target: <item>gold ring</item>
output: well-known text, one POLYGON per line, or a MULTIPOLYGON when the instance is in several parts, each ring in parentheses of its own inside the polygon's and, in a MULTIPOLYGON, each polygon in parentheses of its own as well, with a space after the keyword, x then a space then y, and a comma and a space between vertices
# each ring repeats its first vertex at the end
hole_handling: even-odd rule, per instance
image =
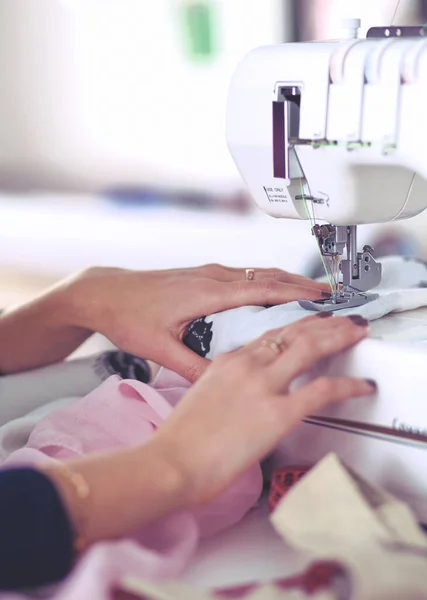
POLYGON ((283 346, 285 345, 283 339, 279 337, 273 340, 263 340, 261 343, 261 347, 266 347, 273 351, 276 355, 277 355, 281 354, 284 349, 283 346))
POLYGON ((249 268, 245 270, 245 280, 249 281, 254 280, 255 276, 255 270, 253 269, 249 268))

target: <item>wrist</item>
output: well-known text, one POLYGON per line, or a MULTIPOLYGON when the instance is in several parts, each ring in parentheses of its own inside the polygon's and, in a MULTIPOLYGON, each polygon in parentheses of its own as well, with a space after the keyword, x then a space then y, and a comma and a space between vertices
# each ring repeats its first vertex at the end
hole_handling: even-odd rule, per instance
POLYGON ((69 316, 75 325, 93 332, 98 331, 97 320, 97 316, 101 313, 100 298, 103 295, 98 292, 98 285, 104 270, 102 267, 91 267, 79 273, 66 282, 64 292, 67 298, 69 316))
POLYGON ((156 433, 150 442, 150 446, 155 453, 159 461, 163 466, 167 475, 165 479, 165 483, 172 492, 177 504, 181 508, 194 508, 204 503, 211 498, 205 499, 204 496, 203 477, 200 477, 200 472, 206 470, 199 468, 201 467, 197 452, 188 451, 189 449, 183 440, 176 436, 172 428, 168 428, 168 423, 165 423, 156 433))
MULTIPOLYGON (((162 438, 158 439, 156 434, 148 444, 135 449, 135 454, 136 462, 141 465, 150 465, 150 470, 159 494, 159 503, 163 507, 162 511, 164 514, 178 510, 190 508, 193 504, 192 484, 187 472, 180 464, 170 452, 169 446, 162 438)), ((145 485, 146 477, 146 473, 142 474, 143 485, 145 485)))
POLYGON ((91 331, 81 326, 81 322, 75 310, 72 287, 72 282, 64 281, 22 305, 12 306, 4 311, 0 319, 0 335, 2 342, 0 349, 0 369, 2 373, 9 374, 37 368, 63 360, 81 345, 90 335, 91 331))
POLYGON ((68 283, 68 290, 70 301, 70 305, 76 324, 81 327, 89 330, 95 332, 105 333, 106 325, 110 326, 115 319, 115 315, 112 308, 111 299, 117 291, 117 287, 120 286, 119 280, 119 276, 125 273, 127 270, 111 267, 90 267, 73 277, 68 283))
POLYGON ((163 517, 189 507, 188 489, 185 477, 169 458, 162 444, 151 441, 146 445, 125 450, 71 461, 66 466, 56 465, 45 468, 45 472, 55 484, 67 510, 79 546, 84 548, 99 540, 119 538, 163 517), (83 488, 84 494, 80 493, 83 488))

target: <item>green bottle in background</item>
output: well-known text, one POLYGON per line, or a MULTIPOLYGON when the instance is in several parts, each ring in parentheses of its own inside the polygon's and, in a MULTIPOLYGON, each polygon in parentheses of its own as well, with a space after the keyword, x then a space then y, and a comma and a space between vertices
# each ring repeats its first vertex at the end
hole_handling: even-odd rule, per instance
POLYGON ((218 42, 217 19, 215 1, 205 0, 181 0, 180 5, 180 27, 183 32, 186 53, 192 60, 207 59, 211 59, 215 57, 218 51, 218 42))

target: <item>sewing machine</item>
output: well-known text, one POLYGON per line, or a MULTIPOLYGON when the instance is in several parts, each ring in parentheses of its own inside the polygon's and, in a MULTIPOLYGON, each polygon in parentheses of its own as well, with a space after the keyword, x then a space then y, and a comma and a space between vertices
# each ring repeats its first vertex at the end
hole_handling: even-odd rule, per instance
POLYGON ((330 298, 314 302, 300 302, 308 310, 333 310, 363 305, 379 296, 371 291, 381 282, 381 264, 375 260, 372 247, 357 248, 357 225, 392 221, 415 216, 427 208, 427 160, 424 147, 426 122, 423 118, 427 99, 427 30, 423 27, 371 29, 367 38, 323 43, 292 43, 254 49, 239 65, 231 82, 227 113, 227 142, 235 162, 256 203, 266 213, 276 218, 309 219, 333 288, 330 298))
MULTIPOLYGON (((387 222, 414 216, 427 209, 427 160, 425 151, 427 88, 427 28, 384 27, 370 30, 368 38, 316 43, 293 43, 255 49, 240 63, 231 81, 227 111, 227 139, 229 150, 255 202, 267 214, 277 218, 309 220, 333 288, 330 299, 299 303, 309 310, 334 310, 362 306, 376 298, 375 289, 381 282, 382 268, 371 247, 357 248, 357 225, 387 222)), ((426 388, 427 345, 419 342, 400 343, 382 334, 402 331, 415 323, 421 332, 425 324, 426 309, 419 309, 403 316, 393 315, 371 324, 371 337, 355 348, 320 365, 317 375, 367 377, 377 380, 379 390, 375 401, 358 399, 328 407, 309 418, 281 443, 271 460, 271 466, 313 464, 328 452, 335 451, 355 469, 397 496, 409 502, 421 520, 427 522, 427 479, 425 470, 427 445, 427 412, 422 397, 426 388)))

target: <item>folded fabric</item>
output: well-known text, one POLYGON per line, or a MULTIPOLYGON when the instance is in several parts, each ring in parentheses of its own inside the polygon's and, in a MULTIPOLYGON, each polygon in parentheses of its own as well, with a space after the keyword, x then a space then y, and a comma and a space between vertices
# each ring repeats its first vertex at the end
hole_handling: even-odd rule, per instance
POLYGON ((99 356, 94 356, 67 361, 24 372, 0 377, 0 426, 26 415, 51 402, 68 397, 76 397, 80 398, 90 392, 107 378, 110 374, 99 374, 96 366, 99 356))
POLYGON ((321 560, 336 561, 348 575, 346 583, 349 587, 346 598, 357 599, 411 600, 427 598, 427 538, 408 506, 377 487, 372 485, 342 463, 336 455, 330 453, 321 461, 292 488, 279 504, 271 517, 273 525, 284 541, 299 551, 307 552, 307 561, 321 560))
POLYGON ((45 367, 26 372, 0 377, 0 464, 13 452, 25 446, 34 427, 48 414, 81 398, 93 390, 111 375, 117 374, 126 379, 135 379, 145 383, 149 382, 151 375, 147 361, 121 351, 113 350, 78 359, 58 363, 45 367))
MULTIPOLYGON (((269 330, 279 328, 312 314, 300 306, 298 302, 292 302, 267 308, 256 306, 245 306, 221 312, 198 319, 190 324, 184 337, 184 343, 198 354, 212 360, 218 355, 232 351, 252 341, 269 330)), ((371 321, 376 320, 390 313, 408 311, 427 305, 427 268, 424 262, 414 259, 407 259, 399 257, 391 257, 383 260, 383 278, 380 286, 373 291, 379 294, 379 298, 359 307, 339 310, 336 314, 342 316, 358 314, 371 321)))
POLYGON ((46 403, 25 415, 12 420, 0 427, 0 465, 14 452, 23 448, 28 442, 30 436, 36 426, 47 416, 51 413, 70 404, 78 401, 81 397, 69 397, 46 403))
POLYGON ((117 374, 126 379, 135 379, 146 383, 150 382, 150 368, 147 361, 121 351, 115 350, 96 354, 83 358, 60 362, 49 366, 20 373, 0 377, 0 426, 25 415, 50 402, 69 397, 81 397, 87 394, 107 379, 110 375, 117 374))
MULTIPOLYGON (((184 569, 196 549, 199 538, 213 534, 236 523, 256 504, 262 490, 262 475, 260 466, 256 465, 238 479, 223 495, 213 502, 196 510, 180 512, 135 532, 131 537, 118 541, 100 543, 89 549, 74 571, 54 597, 63 600, 74 598, 108 598, 110 587, 125 575, 141 575, 153 579, 176 576, 184 569)), ((96 452, 138 445, 146 442, 172 411, 171 405, 159 391, 135 380, 123 380, 118 376, 112 376, 84 398, 53 412, 40 421, 33 430, 25 447, 11 454, 2 465, 6 466, 46 464, 47 461, 66 460, 96 452)), ((173 405, 187 390, 181 378, 174 379, 169 371, 166 375, 169 388, 165 394, 173 405)))
POLYGON ((427 537, 418 525, 408 506, 382 490, 371 485, 343 464, 333 453, 321 461, 284 496, 271 517, 272 524, 285 543, 293 547, 305 564, 301 572, 277 581, 249 584, 208 592, 178 583, 157 584, 138 578, 125 578, 120 587, 134 594, 133 598, 148 600, 207 600, 239 598, 247 600, 285 600, 293 598, 303 600, 419 600, 427 597, 427 537))

